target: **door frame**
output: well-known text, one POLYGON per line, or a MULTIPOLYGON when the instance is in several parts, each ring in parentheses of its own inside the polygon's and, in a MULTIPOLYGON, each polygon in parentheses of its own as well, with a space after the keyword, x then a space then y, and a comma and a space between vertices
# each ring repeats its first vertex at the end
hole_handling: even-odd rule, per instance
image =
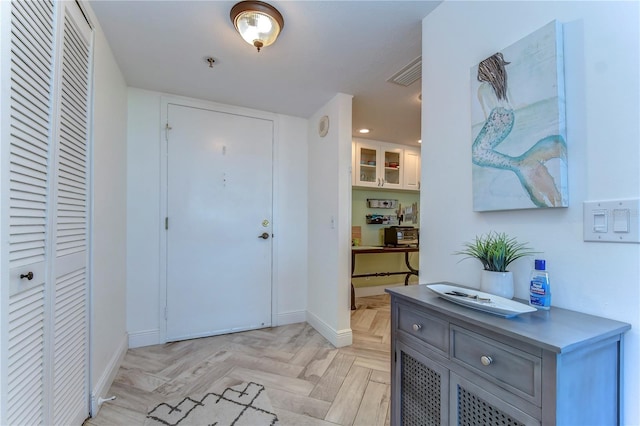
POLYGON ((278 118, 276 114, 240 107, 231 106, 208 101, 176 96, 161 96, 160 103, 161 108, 160 115, 161 119, 159 132, 160 152, 160 195, 159 218, 160 227, 159 232, 159 301, 158 310, 159 334, 160 342, 167 343, 167 318, 165 314, 167 305, 167 276, 168 258, 167 233, 165 229, 165 219, 168 215, 167 193, 168 189, 168 149, 167 140, 168 106, 173 105, 210 110, 216 112, 240 115, 248 117, 273 121, 272 166, 272 234, 271 277, 271 327, 277 326, 277 251, 278 240, 274 237, 278 235, 279 223, 277 214, 279 210, 276 204, 278 183, 276 174, 278 157, 278 139, 279 131, 278 118))

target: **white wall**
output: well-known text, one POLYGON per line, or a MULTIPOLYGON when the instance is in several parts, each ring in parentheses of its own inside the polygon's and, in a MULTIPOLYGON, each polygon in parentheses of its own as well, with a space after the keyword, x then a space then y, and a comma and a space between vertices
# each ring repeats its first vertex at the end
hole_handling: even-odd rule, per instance
MULTIPOLYGON (((94 50, 93 123, 93 148, 91 261, 92 283, 91 291, 92 305, 91 332, 91 388, 94 401, 92 411, 95 415, 95 398, 105 395, 109 388, 127 348, 126 319, 126 189, 127 174, 126 165, 127 86, 99 25, 95 32, 94 50)), ((97 22, 91 11, 87 9, 93 23, 97 22)))
MULTIPOLYGON (((639 391, 640 269, 640 244, 584 243, 582 232, 582 201, 640 197, 639 154, 639 60, 639 2, 466 2, 446 1, 423 20, 423 90, 422 137, 421 245, 420 258, 421 282, 448 281, 474 286, 479 285, 480 265, 470 260, 459 263, 460 257, 452 255, 464 242, 490 230, 503 231, 528 242, 546 258, 552 285, 552 305, 628 322, 633 328, 625 335, 623 424, 640 425, 639 391), (470 68, 481 60, 521 39, 554 19, 564 23, 565 69, 570 208, 559 209, 477 213, 472 212, 470 104, 470 68)), ((527 298, 527 281, 532 259, 522 259, 513 266, 517 298, 527 298)))
MULTIPOLYGON (((162 227, 160 221, 160 145, 162 124, 160 110, 162 93, 129 88, 128 95, 127 194, 127 328, 130 336, 129 345, 135 347, 161 343, 160 294, 161 271, 160 234, 162 227)), ((274 325, 305 321, 307 277, 307 120, 290 116, 274 115, 277 129, 274 152, 274 276, 275 312, 273 318, 274 325)))
POLYGON ((160 262, 160 140, 161 133, 160 116, 160 93, 150 92, 129 88, 128 93, 127 160, 127 302, 127 328, 130 337, 128 346, 137 347, 160 343, 160 312, 159 308, 160 262))
POLYGON ((274 277, 277 284, 276 325, 306 321, 307 282, 308 271, 307 250, 308 243, 307 232, 308 225, 307 158, 307 134, 308 120, 284 115, 278 115, 278 132, 274 160, 274 220, 274 251, 277 255, 274 260, 274 277))
POLYGON ((308 229, 309 249, 309 281, 307 305, 307 321, 336 347, 351 345, 352 335, 350 327, 350 256, 351 214, 351 143, 352 97, 344 94, 337 94, 334 98, 312 116, 309 121, 308 189, 309 199, 309 225, 308 229), (318 122, 323 115, 329 116, 330 125, 328 134, 324 137, 318 136, 318 122))

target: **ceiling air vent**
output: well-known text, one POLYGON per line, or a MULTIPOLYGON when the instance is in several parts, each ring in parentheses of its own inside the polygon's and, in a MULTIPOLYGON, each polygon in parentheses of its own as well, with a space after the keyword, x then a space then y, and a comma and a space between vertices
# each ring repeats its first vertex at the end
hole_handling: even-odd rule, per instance
POLYGON ((409 86, 421 78, 422 69, 421 62, 421 56, 415 59, 387 80, 389 82, 404 86, 409 86))

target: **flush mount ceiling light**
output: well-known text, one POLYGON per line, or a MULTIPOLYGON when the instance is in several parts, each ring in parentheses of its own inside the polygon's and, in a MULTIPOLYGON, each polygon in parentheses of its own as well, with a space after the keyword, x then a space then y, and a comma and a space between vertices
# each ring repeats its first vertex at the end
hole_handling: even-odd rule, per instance
POLYGON ((244 40, 248 43, 256 47, 259 53, 261 48, 273 44, 284 26, 284 21, 282 15, 272 6, 264 2, 258 1, 241 1, 233 6, 230 13, 230 17, 236 29, 244 40))

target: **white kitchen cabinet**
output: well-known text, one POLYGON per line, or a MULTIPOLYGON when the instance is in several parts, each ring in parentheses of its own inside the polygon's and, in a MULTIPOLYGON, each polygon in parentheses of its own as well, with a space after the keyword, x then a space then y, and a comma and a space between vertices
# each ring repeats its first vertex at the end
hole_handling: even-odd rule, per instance
POLYGON ((355 159, 355 186, 391 189, 403 189, 403 148, 398 145, 372 141, 359 141, 354 143, 356 148, 355 159))
POLYGON ((421 165, 420 148, 413 148, 409 147, 404 149, 403 162, 403 189, 412 190, 420 190, 421 165))

